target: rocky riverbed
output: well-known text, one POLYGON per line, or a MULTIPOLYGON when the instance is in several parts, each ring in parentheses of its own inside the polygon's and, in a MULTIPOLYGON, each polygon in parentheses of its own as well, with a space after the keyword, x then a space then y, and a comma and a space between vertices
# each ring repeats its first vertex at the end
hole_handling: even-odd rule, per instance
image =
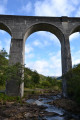
POLYGON ((3 103, 5 104, 0 103, 0 120, 80 120, 80 106, 79 106, 74 102, 72 100, 66 99, 61 98, 61 95, 60 94, 50 93, 44 93, 46 94, 36 95, 29 95, 22 100, 22 103, 8 102, 3 103))

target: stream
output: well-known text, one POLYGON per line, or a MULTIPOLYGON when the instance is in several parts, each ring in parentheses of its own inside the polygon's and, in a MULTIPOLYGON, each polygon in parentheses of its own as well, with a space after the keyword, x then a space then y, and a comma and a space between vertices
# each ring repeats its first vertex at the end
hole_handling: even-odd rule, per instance
POLYGON ((59 95, 54 96, 50 96, 46 97, 41 96, 40 95, 38 99, 28 99, 26 102, 29 104, 34 104, 38 106, 44 106, 45 107, 45 111, 44 109, 43 114, 44 112, 51 113, 51 115, 49 114, 50 115, 45 115, 41 117, 39 115, 39 119, 37 120, 80 120, 80 116, 76 115, 66 111, 67 110, 65 110, 61 108, 59 108, 53 105, 50 105, 49 103, 57 99, 60 99, 61 97, 60 93, 59 95), (53 116, 52 114, 53 112, 53 116))

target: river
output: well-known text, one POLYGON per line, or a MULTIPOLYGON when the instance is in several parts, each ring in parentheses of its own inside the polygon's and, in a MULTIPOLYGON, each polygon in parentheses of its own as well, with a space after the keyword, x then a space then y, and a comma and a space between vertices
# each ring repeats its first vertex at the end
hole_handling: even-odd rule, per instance
POLYGON ((59 108, 56 106, 49 104, 53 101, 61 98, 61 96, 59 93, 58 95, 54 95, 54 96, 51 95, 46 97, 42 96, 38 96, 40 97, 37 99, 28 99, 26 102, 29 104, 34 104, 38 106, 44 106, 45 108, 43 112, 44 115, 43 116, 39 116, 38 119, 39 120, 80 120, 80 116, 75 114, 72 114, 72 113, 65 110, 61 108, 59 108), (48 115, 45 114, 46 112, 47 114, 48 115))

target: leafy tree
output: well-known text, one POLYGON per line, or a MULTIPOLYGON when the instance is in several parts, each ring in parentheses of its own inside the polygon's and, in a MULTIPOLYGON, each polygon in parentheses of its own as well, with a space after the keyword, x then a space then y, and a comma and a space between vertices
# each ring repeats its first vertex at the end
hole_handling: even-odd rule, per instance
POLYGON ((7 65, 8 65, 8 60, 5 58, 9 56, 8 55, 6 51, 5 52, 4 47, 1 51, 0 49, 0 69, 1 69, 7 65))
POLYGON ((8 55, 6 51, 5 52, 4 47, 1 51, 0 49, 0 85, 5 85, 6 77, 4 74, 5 72, 6 67, 8 66, 8 59, 5 58, 9 56, 8 55))
POLYGON ((5 74, 6 78, 7 81, 12 80, 16 80, 16 82, 19 86, 23 81, 22 76, 24 72, 24 66, 19 63, 17 63, 13 65, 10 65, 7 67, 6 68, 5 74))
POLYGON ((32 79, 33 83, 38 84, 40 80, 40 77, 38 73, 36 72, 38 71, 34 71, 32 75, 32 79))
POLYGON ((3 48, 4 49, 0 50, 0 56, 5 57, 3 58, 8 57, 9 57, 9 56, 5 49, 3 48))
POLYGON ((49 82, 50 82, 51 86, 57 85, 56 84, 57 81, 56 78, 53 78, 48 76, 46 80, 49 82))

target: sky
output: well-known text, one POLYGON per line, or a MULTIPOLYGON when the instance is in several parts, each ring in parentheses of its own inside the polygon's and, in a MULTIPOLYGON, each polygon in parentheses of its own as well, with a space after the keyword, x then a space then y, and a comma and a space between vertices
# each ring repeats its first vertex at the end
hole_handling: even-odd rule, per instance
MULTIPOLYGON (((61 46, 58 38, 53 34, 49 32, 45 31, 39 31, 41 32, 36 32, 32 34, 27 38, 25 46, 25 61, 26 67, 31 68, 29 69, 35 70, 39 73, 48 76, 58 76, 62 75, 61 60, 61 46)), ((74 17, 80 17, 80 0, 0 0, 0 14, 12 15, 16 15, 35 16, 42 16, 59 17, 63 16, 74 17)), ((73 65, 76 64, 80 63, 80 33, 76 32, 69 37, 70 43, 71 52, 72 62, 73 65)), ((10 47, 11 37, 7 32, 0 30, 0 50, 4 48, 9 54, 10 47)))

